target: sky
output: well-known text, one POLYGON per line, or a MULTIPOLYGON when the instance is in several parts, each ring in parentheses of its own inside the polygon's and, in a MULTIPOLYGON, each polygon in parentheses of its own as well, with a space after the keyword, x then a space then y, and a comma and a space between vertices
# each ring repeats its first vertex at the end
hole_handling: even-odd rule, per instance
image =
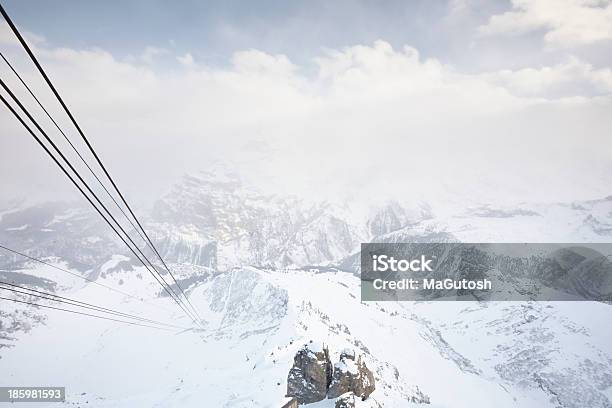
MULTIPOLYGON (((223 1, 109 1, 105 2, 9 0, 2 4, 22 31, 109 169, 132 201, 147 207, 184 174, 214 168, 230 169, 265 191, 334 199, 350 197, 367 201, 382 197, 424 201, 460 200, 490 203, 581 200, 612 195, 612 171, 612 2, 595 0, 417 1, 257 2, 223 1)), ((0 177, 3 187, 0 203, 23 197, 53 199, 75 196, 71 186, 4 108, 0 112, 0 177)), ((80 141, 3 21, 0 25, 0 50, 18 69, 77 145, 80 141)), ((0 63, 0 76, 24 100, 57 141, 62 142, 5 65, 0 63)))

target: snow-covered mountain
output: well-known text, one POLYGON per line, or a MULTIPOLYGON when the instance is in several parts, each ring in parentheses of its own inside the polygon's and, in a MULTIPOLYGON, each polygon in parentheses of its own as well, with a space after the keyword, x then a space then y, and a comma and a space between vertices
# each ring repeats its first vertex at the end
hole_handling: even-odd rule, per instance
MULTIPOLYGON (((353 349, 366 356, 376 379, 376 389, 370 397, 387 408, 419 405, 413 401, 428 402, 435 407, 584 407, 610 407, 612 379, 612 337, 606 326, 612 316, 609 305, 587 302, 414 303, 359 302, 359 278, 342 272, 313 274, 302 270, 285 272, 243 268, 205 279, 189 295, 205 320, 205 330, 173 333, 86 319, 76 320, 64 313, 3 304, 2 328, 7 338, 2 352, 3 384, 66 384, 70 402, 98 407, 147 406, 275 407, 285 393, 287 374, 298 349, 311 341, 322 342, 334 350, 353 349), (47 349, 53 343, 53 354, 47 349)), ((190 321, 176 312, 168 298, 149 299, 148 304, 109 296, 105 289, 89 285, 68 291, 69 296, 187 326, 190 321)), ((156 286, 130 272, 118 272, 102 281, 142 295, 156 286)), ((333 408, 333 399, 312 406, 333 408)))
MULTIPOLYGON (((147 229, 204 319, 204 328, 197 331, 142 267, 138 266, 90 211, 72 204, 52 203, 7 208, 0 211, 0 243, 134 296, 127 296, 0 250, 0 279, 181 326, 188 330, 163 331, 74 316, 63 312, 0 301, 0 385, 66 385, 68 402, 76 406, 113 407, 278 407, 287 389, 287 376, 297 351, 311 341, 329 346, 332 361, 338 361, 340 350, 351 349, 364 356, 376 379, 376 388, 369 398, 384 407, 403 407, 427 404, 434 407, 612 407, 612 332, 606 328, 612 317, 610 305, 593 302, 360 302, 360 279, 353 274, 360 242, 610 242, 612 237, 612 197, 575 203, 521 204, 504 208, 481 206, 446 215, 422 203, 391 202, 371 210, 366 216, 356 215, 351 206, 265 195, 245 186, 238 177, 207 173, 185 177, 143 217, 147 229)), ((317 408, 334 407, 331 399, 308 405, 317 408)))
POLYGON ((265 195, 245 187, 237 176, 230 174, 202 173, 195 176, 186 176, 170 193, 155 204, 151 217, 151 224, 167 258, 201 264, 208 259, 201 254, 209 246, 216 246, 219 266, 225 268, 246 264, 263 266, 280 267, 291 265, 315 265, 329 263, 344 256, 358 247, 361 241, 367 237, 365 225, 355 225, 349 218, 350 212, 348 208, 341 208, 324 203, 309 204, 295 197, 281 197, 265 195))
MULTIPOLYGON (((196 175, 186 176, 164 197, 155 202, 150 212, 140 212, 149 233, 168 262, 185 263, 225 270, 236 266, 249 265, 272 268, 346 265, 351 255, 357 253, 361 242, 610 242, 612 235, 612 197, 581 202, 520 204, 514 207, 501 208, 484 205, 449 214, 435 214, 429 206, 420 202, 391 202, 372 208, 364 215, 353 210, 351 203, 340 205, 288 196, 265 195, 245 185, 239 177, 230 173, 203 172, 196 175)), ((35 256, 54 256, 73 263, 79 269, 94 267, 107 260, 110 252, 129 256, 128 252, 90 208, 72 203, 44 203, 31 206, 18 206, 0 211, 0 242, 9 242, 35 256)), ((7 259, 0 257, 0 264, 7 259)))

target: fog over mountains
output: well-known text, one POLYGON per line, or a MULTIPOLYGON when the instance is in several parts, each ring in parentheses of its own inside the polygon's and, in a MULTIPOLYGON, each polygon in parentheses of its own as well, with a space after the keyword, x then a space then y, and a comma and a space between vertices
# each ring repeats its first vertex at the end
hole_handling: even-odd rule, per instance
MULTIPOLYGON (((353 203, 342 204, 260 193, 229 173, 205 172, 184 177, 146 213, 139 213, 153 241, 186 289, 205 321, 204 330, 154 335, 146 328, 125 327, 3 301, 0 311, 0 366, 14 384, 66 384, 69 402, 97 407, 164 406, 275 407, 286 392, 287 376, 297 350, 311 341, 323 343, 336 353, 348 347, 363 355, 376 380, 376 389, 368 399, 371 406, 399 407, 426 404, 436 407, 498 406, 503 407, 612 407, 612 336, 607 328, 612 312, 608 304, 592 302, 360 302, 359 252, 361 242, 610 242, 612 238, 612 197, 566 203, 526 203, 505 207, 479 205, 453 213, 439 213, 428 203, 394 201, 362 211, 353 203), (61 371, 51 369, 61 360, 61 371)), ((91 210, 76 203, 47 202, 34 205, 15 205, 0 210, 0 243, 147 300, 141 303, 4 251, 0 251, 0 277, 5 280, 166 321, 189 324, 142 267, 138 265, 91 210)), ((315 403, 312 407, 334 407, 333 399, 315 403)))
POLYGON ((182 2, 127 0, 115 2, 1 0, 0 37, 2 94, 8 109, 0 109, 0 386, 66 386, 66 408, 282 408, 288 396, 299 398, 300 408, 612 408, 612 251, 593 252, 597 242, 612 247, 612 0, 559 0, 327 1, 285 2, 197 1, 182 2), (435 259, 443 266, 422 278, 493 280, 493 302, 470 290, 448 289, 446 301, 427 287, 418 301, 365 301, 370 281, 361 281, 361 243, 383 243, 388 249, 445 242, 435 259), (73 187, 81 183, 99 195, 151 262, 167 263, 169 288, 135 256, 73 187), (568 243, 552 256, 462 251, 461 243, 568 243), (149 248, 101 188, 123 195, 154 244, 149 248), (81 182, 70 183, 43 151, 54 146, 81 182), (186 296, 186 307, 169 293, 176 288, 186 296), (76 314, 86 310, 112 320, 76 314))
MULTIPOLYGON (((334 266, 356 252, 362 242, 462 241, 467 242, 609 242, 612 232, 612 196, 581 202, 520 204, 515 207, 493 207, 487 204, 467 208, 455 213, 436 214, 427 203, 390 201, 370 208, 365 212, 355 203, 347 202, 340 204, 288 196, 265 194, 243 184, 239 176, 231 173, 204 172, 183 177, 166 195, 155 202, 150 212, 140 214, 165 259, 174 263, 187 263, 224 270, 241 265, 281 268, 315 265, 334 266)), ((119 241, 112 238, 112 232, 92 210, 81 203, 67 202, 45 202, 31 206, 15 205, 2 210, 0 221, 0 241, 30 252, 34 256, 55 256, 71 263, 81 264, 81 269, 104 263, 109 258, 109 248, 127 256, 119 241)))

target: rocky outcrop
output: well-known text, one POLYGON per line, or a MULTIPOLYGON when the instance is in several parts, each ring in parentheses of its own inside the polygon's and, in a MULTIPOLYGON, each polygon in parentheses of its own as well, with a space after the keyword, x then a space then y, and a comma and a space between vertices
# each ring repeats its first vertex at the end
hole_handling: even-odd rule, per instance
POLYGON ((211 267, 215 264, 223 270, 244 265, 254 265, 279 268, 291 266, 319 265, 332 263, 347 256, 368 238, 365 226, 354 221, 353 217, 347 218, 345 214, 350 214, 344 207, 323 202, 312 203, 292 196, 264 194, 246 185, 239 176, 223 166, 214 166, 207 171, 191 176, 185 176, 181 182, 175 185, 170 193, 155 203, 149 227, 157 231, 164 251, 162 255, 178 262, 196 263, 201 266, 211 267), (166 238, 170 230, 176 232, 166 238))
POLYGON ((360 398, 356 397, 354 393, 348 392, 338 397, 335 403, 334 408, 383 408, 378 402, 371 398, 363 402, 360 398))
POLYGON ((355 408, 355 395, 351 392, 349 392, 338 397, 338 398, 335 403, 335 408, 355 408))
POLYGON ((300 404, 305 404, 320 401, 326 398, 329 385, 331 381, 332 371, 328 348, 322 344, 310 342, 302 347, 297 353, 294 358, 294 363, 288 374, 287 387, 287 396, 296 397, 300 404))
POLYGON ((341 354, 339 362, 334 365, 332 380, 328 393, 328 398, 336 398, 348 392, 351 392, 364 401, 375 389, 375 383, 374 376, 371 370, 367 368, 362 355, 360 355, 355 362, 355 353, 351 350, 344 350, 341 354))
POLYGON ((366 365, 362 354, 356 358, 354 350, 350 349, 343 350, 340 355, 340 361, 332 367, 327 346, 311 342, 302 347, 296 354, 294 358, 294 363, 288 374, 287 387, 287 396, 296 397, 300 404, 306 404, 323 400, 327 397, 331 399, 341 397, 336 403, 336 407, 354 407, 354 399, 366 400, 375 389, 375 381, 373 373, 366 365))

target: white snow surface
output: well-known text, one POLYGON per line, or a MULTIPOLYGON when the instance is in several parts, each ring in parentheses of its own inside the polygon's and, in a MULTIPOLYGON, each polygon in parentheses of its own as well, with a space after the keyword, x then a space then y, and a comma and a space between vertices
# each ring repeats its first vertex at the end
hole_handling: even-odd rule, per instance
MULTIPOLYGON (((205 322, 205 329, 163 331, 70 315, 66 313, 1 302, 3 311, 24 310, 45 315, 44 323, 35 323, 30 331, 13 333, 12 347, 0 348, 0 386, 29 385, 66 385, 69 403, 97 407, 275 407, 286 392, 286 378, 296 352, 306 344, 325 344, 334 363, 339 361, 340 353, 347 348, 365 356, 376 378, 376 389, 371 398, 386 407, 416 406, 405 401, 419 390, 430 397, 432 407, 557 407, 555 399, 534 384, 531 377, 547 372, 568 373, 582 369, 581 378, 597 371, 584 365, 587 360, 595 364, 611 357, 612 333, 607 328, 612 312, 609 305, 587 302, 543 303, 507 302, 480 304, 469 302, 376 303, 359 301, 359 279, 343 272, 314 274, 300 271, 278 272, 243 267, 208 279, 189 294, 205 322), (531 360, 546 367, 533 367, 531 360)), ((169 298, 153 298, 157 284, 141 270, 128 273, 115 273, 105 278, 103 283, 147 299, 144 303, 90 283, 71 292, 70 297, 185 327, 192 325, 169 298)), ((605 377, 599 390, 592 380, 592 391, 612 397, 605 377)), ((310 405, 314 408, 333 407, 332 400, 310 405)))
MULTIPOLYGON (((0 386, 67 386, 67 403, 48 406, 129 407, 277 407, 285 395, 287 375, 297 351, 306 344, 328 346, 332 363, 339 363, 342 350, 354 350, 374 373, 377 388, 369 398, 385 407, 411 407, 410 398, 426 394, 433 407, 612 408, 612 306, 593 302, 360 302, 360 279, 347 272, 329 272, 322 267, 356 253, 360 241, 409 242, 413 239, 448 236, 466 242, 609 242, 612 238, 612 197, 573 203, 521 204, 505 207, 479 206, 460 213, 430 215, 425 205, 409 211, 392 204, 366 221, 341 208, 322 204, 312 205, 243 190, 231 177, 211 184, 207 179, 188 178, 185 185, 161 202, 149 222, 154 240, 161 240, 163 255, 184 285, 203 320, 204 329, 195 330, 192 323, 168 297, 160 297, 161 289, 144 268, 130 266, 125 256, 113 252, 107 241, 96 242, 97 230, 75 222, 84 214, 76 209, 45 218, 41 225, 14 211, 0 211, 4 241, 23 245, 47 243, 41 254, 46 261, 130 294, 132 298, 30 261, 8 271, 56 282, 57 294, 187 328, 164 331, 128 325, 0 300, 0 386), (59 232, 47 241, 32 231, 50 226, 59 232), (220 273, 215 275, 210 253, 215 246, 220 273), (61 258, 58 250, 76 247, 61 258), (98 259, 102 268, 87 267, 98 259), (320 267, 322 274, 303 271, 320 267), (29 223, 30 228, 9 230, 29 223)), ((313 408, 334 407, 333 399, 309 405, 313 408)), ((52 304, 32 297, 30 301, 52 304)))
POLYGON ((6 228, 5 231, 21 231, 26 230, 29 226, 29 224, 24 224, 17 227, 14 227, 6 228))

